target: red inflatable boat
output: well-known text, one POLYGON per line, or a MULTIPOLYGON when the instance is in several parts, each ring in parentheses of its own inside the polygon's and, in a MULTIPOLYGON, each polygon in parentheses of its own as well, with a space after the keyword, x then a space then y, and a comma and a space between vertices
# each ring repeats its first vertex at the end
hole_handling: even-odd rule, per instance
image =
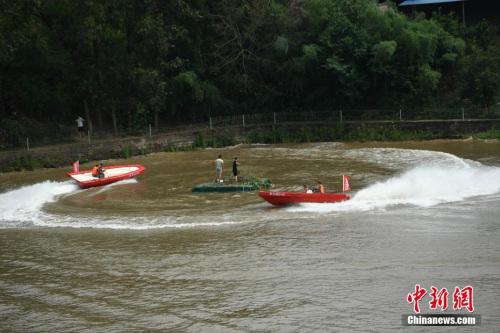
POLYGON ((68 176, 76 181, 81 188, 86 188, 106 185, 112 183, 122 180, 132 178, 138 175, 143 173, 145 171, 145 167, 139 164, 122 165, 106 166, 104 168, 104 178, 99 178, 92 176, 92 170, 78 171, 78 165, 74 163, 74 168, 73 172, 68 172, 67 175, 68 176))
POLYGON ((348 194, 340 193, 314 193, 292 192, 275 192, 261 191, 257 194, 261 197, 273 205, 277 206, 281 206, 299 203, 332 203, 344 201, 350 199, 350 197, 348 194))

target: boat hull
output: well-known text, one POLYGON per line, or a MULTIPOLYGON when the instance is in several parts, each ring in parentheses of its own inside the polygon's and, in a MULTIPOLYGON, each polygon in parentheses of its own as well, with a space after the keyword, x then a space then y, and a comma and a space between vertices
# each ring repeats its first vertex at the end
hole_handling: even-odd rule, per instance
POLYGON ((96 178, 91 175, 91 170, 80 171, 75 173, 73 172, 68 172, 66 175, 76 181, 81 188, 87 188, 101 186, 113 183, 122 180, 129 179, 141 174, 145 171, 145 167, 139 164, 132 164, 130 165, 122 165, 108 166, 104 167, 105 171, 105 178, 96 178))
POLYGON ((301 203, 332 203, 341 202, 350 199, 350 197, 348 194, 340 193, 308 193, 286 192, 279 192, 261 191, 257 194, 265 200, 273 205, 278 206, 282 206, 301 203))

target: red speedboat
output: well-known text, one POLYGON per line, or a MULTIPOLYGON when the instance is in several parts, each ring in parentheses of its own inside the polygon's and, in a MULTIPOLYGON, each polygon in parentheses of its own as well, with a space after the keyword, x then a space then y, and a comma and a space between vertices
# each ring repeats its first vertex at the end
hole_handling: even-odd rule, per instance
POLYGON ((73 172, 68 172, 67 175, 68 176, 76 181, 81 188, 86 188, 100 186, 131 178, 143 173, 145 171, 145 167, 139 164, 132 164, 128 165, 124 165, 104 166, 104 178, 99 178, 92 176, 92 170, 79 171, 77 166, 73 172))
POLYGON ((350 199, 350 195, 343 193, 314 193, 292 192, 277 192, 261 191, 257 194, 261 197, 270 203, 276 206, 281 206, 299 203, 332 203, 344 201, 350 199))

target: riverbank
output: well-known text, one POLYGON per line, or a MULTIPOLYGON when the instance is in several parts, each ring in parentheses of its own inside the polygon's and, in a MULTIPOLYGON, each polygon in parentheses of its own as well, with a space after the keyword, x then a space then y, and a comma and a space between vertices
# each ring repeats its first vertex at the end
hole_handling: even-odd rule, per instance
POLYGON ((0 151, 0 172, 6 172, 59 167, 71 164, 76 159, 82 163, 98 160, 105 160, 113 158, 125 158, 157 152, 168 151, 187 151, 202 148, 220 148, 240 143, 249 144, 262 143, 267 144, 341 141, 346 142, 427 140, 444 139, 456 139, 461 140, 469 138, 480 140, 500 139, 500 120, 455 120, 453 121, 416 121, 396 122, 388 121, 331 123, 285 124, 278 126, 269 125, 240 127, 236 126, 215 129, 203 128, 184 129, 156 135, 109 139, 92 142, 85 138, 76 143, 55 145, 33 148, 29 150, 0 151))

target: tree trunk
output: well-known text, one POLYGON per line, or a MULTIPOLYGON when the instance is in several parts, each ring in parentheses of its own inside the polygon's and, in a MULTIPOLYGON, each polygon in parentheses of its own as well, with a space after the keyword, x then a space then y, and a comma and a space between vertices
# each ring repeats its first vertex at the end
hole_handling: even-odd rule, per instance
POLYGON ((89 111, 87 99, 85 97, 84 102, 85 118, 86 118, 88 129, 92 134, 93 131, 93 126, 92 121, 90 115, 90 111, 89 111))
POLYGON ((5 115, 6 113, 6 111, 3 91, 3 81, 1 77, 0 79, 0 114, 5 115))
POLYGON ((97 114, 97 121, 98 129, 102 131, 104 128, 102 115, 102 111, 100 107, 96 106, 95 105, 95 109, 97 114))
POLYGON ((171 105, 171 112, 170 119, 175 119, 173 118, 177 119, 177 104, 174 102, 172 102, 171 105))
POLYGON ((117 130, 117 120, 116 115, 115 104, 116 103, 112 102, 111 111, 113 126, 113 128, 115 136, 116 136, 118 131, 117 130))

